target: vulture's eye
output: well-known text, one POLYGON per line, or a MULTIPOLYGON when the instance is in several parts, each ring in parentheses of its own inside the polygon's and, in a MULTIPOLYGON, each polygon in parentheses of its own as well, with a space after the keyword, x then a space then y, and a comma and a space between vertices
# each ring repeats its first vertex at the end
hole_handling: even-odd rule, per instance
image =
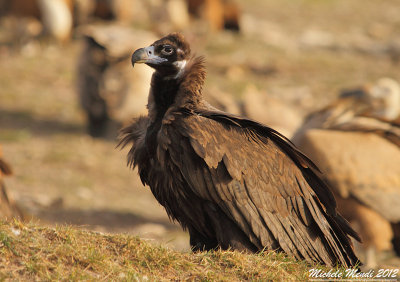
POLYGON ((173 53, 173 49, 172 46, 168 45, 164 45, 162 50, 160 51, 165 55, 170 55, 173 53))

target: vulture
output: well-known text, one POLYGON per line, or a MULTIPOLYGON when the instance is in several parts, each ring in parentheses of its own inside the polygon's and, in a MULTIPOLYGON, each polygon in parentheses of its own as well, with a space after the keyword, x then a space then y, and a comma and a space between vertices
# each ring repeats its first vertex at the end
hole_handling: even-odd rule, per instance
POLYGON ((151 70, 145 69, 136 69, 132 71, 129 63, 131 54, 132 42, 138 47, 142 46, 147 40, 152 41, 156 39, 154 34, 145 30, 134 29, 118 24, 98 25, 86 26, 82 31, 83 37, 83 47, 78 59, 77 70, 77 88, 80 104, 86 115, 87 131, 93 137, 116 138, 118 130, 122 125, 130 121, 132 115, 137 115, 144 112, 147 101, 147 94, 152 74, 151 70))
POLYGON ((359 236, 336 210, 335 198, 319 174, 318 168, 286 138, 276 131, 255 121, 220 111, 208 104, 202 97, 202 90, 206 75, 204 57, 192 55, 190 46, 181 33, 171 33, 147 47, 136 50, 131 56, 132 64, 144 63, 154 69, 148 100, 148 115, 139 117, 121 130, 119 147, 132 144, 127 157, 128 166, 136 167, 143 184, 148 185, 156 199, 165 209, 170 218, 177 221, 190 234, 190 244, 193 251, 213 250, 217 248, 253 252, 272 250, 285 253, 299 260, 331 266, 340 265, 347 267, 355 266, 360 262, 354 252, 350 237, 360 240, 359 236))
POLYGON ((318 111, 311 113, 293 136, 292 140, 296 145, 307 130, 314 128, 348 131, 370 132, 374 132, 389 140, 400 147, 400 86, 395 80, 388 78, 383 78, 378 80, 375 85, 367 85, 353 89, 342 91, 338 99, 329 105, 318 111))
POLYGON ((12 170, 9 164, 3 159, 1 145, 0 148, 0 218, 5 218, 18 217, 22 219, 23 215, 21 211, 7 193, 5 185, 3 179, 5 176, 9 176, 12 174, 12 170))
POLYGON ((391 239, 395 252, 400 255, 400 85, 395 81, 388 78, 382 78, 373 85, 367 85, 354 89, 343 91, 337 100, 326 107, 309 115, 292 140, 301 150, 311 157, 324 172, 325 179, 332 187, 338 203, 338 211, 356 227, 363 241, 366 265, 374 268, 377 264, 376 252, 392 249, 391 239))

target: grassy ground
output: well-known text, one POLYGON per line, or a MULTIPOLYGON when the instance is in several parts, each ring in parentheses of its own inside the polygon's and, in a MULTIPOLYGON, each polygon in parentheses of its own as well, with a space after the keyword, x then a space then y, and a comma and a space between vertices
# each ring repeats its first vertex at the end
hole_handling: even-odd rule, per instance
POLYGON ((47 280, 58 281, 62 280, 69 281, 83 280, 88 281, 152 281, 175 280, 218 281, 268 280, 293 281, 307 281, 308 267, 305 263, 295 261, 281 254, 271 253, 252 255, 237 252, 225 251, 206 252, 194 254, 173 251, 161 246, 155 246, 139 238, 126 235, 107 235, 99 233, 78 230, 68 227, 45 228, 19 222, 8 223, 0 222, 0 280, 31 280, 42 281, 47 280))

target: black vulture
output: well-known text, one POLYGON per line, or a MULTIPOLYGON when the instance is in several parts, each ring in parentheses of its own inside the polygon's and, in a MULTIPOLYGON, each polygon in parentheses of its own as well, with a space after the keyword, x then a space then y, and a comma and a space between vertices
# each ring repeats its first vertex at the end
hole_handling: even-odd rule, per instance
POLYGON ((211 250, 216 248, 255 252, 266 250, 282 251, 298 259, 332 266, 339 264, 348 267, 356 265, 358 261, 351 243, 350 236, 360 240, 357 234, 336 211, 336 204, 333 194, 319 176, 318 168, 286 138, 276 131, 257 122, 217 110, 202 99, 202 90, 206 74, 203 57, 192 56, 189 45, 180 33, 172 33, 145 48, 137 49, 132 56, 132 64, 144 63, 154 69, 148 103, 148 116, 135 119, 132 124, 122 129, 120 145, 133 144, 128 154, 128 165, 136 167, 143 183, 148 185, 157 200, 166 210, 170 218, 179 222, 183 228, 188 230, 193 251, 211 250))

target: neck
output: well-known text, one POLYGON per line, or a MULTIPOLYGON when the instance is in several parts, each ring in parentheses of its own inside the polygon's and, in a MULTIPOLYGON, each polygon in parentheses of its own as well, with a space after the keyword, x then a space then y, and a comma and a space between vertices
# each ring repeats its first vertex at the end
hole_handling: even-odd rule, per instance
POLYGON ((400 114, 400 101, 391 101, 391 103, 387 103, 385 106, 385 109, 381 111, 380 112, 379 114, 384 118, 388 120, 392 120, 397 118, 400 114))
POLYGON ((154 123, 157 120, 161 120, 168 109, 172 107, 180 108, 182 107, 191 109, 192 108, 199 104, 202 98, 202 88, 205 78, 205 70, 202 57, 197 57, 188 60, 183 69, 179 70, 178 75, 172 76, 169 74, 167 75, 163 72, 157 71, 153 74, 148 104, 149 116, 154 123))
POLYGON ((395 119, 399 117, 400 113, 400 91, 398 87, 397 87, 393 89, 392 90, 392 94, 390 98, 387 102, 387 109, 388 107, 387 114, 387 118, 390 119, 395 119))

